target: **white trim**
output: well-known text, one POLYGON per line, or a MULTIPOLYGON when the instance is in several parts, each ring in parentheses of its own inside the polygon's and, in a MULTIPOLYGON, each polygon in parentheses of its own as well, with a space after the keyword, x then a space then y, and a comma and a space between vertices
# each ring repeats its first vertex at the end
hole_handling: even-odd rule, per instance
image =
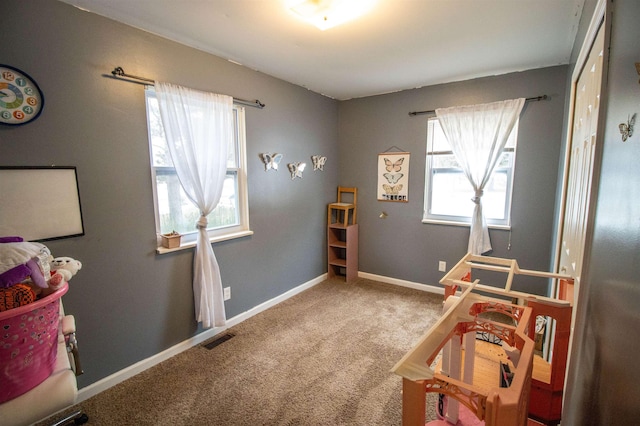
MULTIPOLYGON (((78 404, 128 379, 178 354, 214 337, 232 327, 326 280, 328 275, 325 273, 284 293, 228 320, 225 326, 206 330, 159 353, 138 362, 79 390, 77 399, 74 404, 78 404)), ((436 294, 444 294, 444 287, 423 284, 359 271, 358 276, 362 278, 428 292, 436 294)))
POLYGON ((358 277, 362 278, 376 281, 400 286, 428 292, 438 294, 444 294, 444 287, 418 283, 374 274, 363 272, 359 272, 358 277))
MULTIPOLYGON (((470 228, 471 224, 467 222, 449 221, 445 220, 433 219, 424 219, 423 217, 422 222, 424 224, 430 224, 452 226, 465 227, 470 228)), ((505 230, 510 231, 512 226, 508 225, 503 225, 487 224, 488 228, 491 229, 505 230)))
POLYGON ((584 38, 572 75, 572 83, 575 83, 578 79, 587 60, 593 44, 597 36, 600 27, 603 23, 605 19, 607 0, 598 0, 591 19, 590 24, 584 38))
MULTIPOLYGON (((214 243, 231 240, 233 239, 246 237, 254 234, 253 230, 247 230, 245 231, 240 231, 217 236, 209 238, 210 243, 214 243)), ((156 252, 158 254, 164 254, 178 251, 193 248, 196 246, 197 242, 195 240, 190 242, 182 243, 179 247, 171 248, 166 248, 161 246, 157 247, 156 252)))
POLYGON ((77 399, 74 404, 80 403, 164 361, 213 337, 265 310, 270 308, 326 280, 327 273, 300 285, 272 299, 262 303, 228 320, 225 326, 206 330, 196 335, 161 352, 125 368, 90 385, 79 390, 77 399))

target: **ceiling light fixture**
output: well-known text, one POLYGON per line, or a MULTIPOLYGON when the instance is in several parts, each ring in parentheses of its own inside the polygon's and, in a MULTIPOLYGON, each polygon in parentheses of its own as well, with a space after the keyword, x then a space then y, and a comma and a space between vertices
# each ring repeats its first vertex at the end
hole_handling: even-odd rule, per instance
POLYGON ((304 20, 314 25, 323 31, 359 17, 369 11, 378 0, 290 0, 288 8, 295 14, 304 20))

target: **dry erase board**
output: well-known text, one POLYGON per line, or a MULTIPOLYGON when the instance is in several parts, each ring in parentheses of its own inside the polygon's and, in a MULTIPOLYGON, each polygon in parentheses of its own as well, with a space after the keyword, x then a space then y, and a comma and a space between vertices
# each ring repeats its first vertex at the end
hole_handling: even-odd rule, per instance
POLYGON ((43 241, 84 235, 80 198, 75 167, 0 167, 0 236, 21 236, 27 241, 43 241))

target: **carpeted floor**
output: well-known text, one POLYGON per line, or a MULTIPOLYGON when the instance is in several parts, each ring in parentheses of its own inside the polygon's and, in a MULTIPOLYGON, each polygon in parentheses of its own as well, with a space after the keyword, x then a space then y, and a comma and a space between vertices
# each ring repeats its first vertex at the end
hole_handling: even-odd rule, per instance
MULTIPOLYGON (((190 349, 79 404, 89 418, 89 425, 383 425, 401 425, 401 378, 389 371, 441 315, 443 296, 362 279, 351 283, 335 280, 325 281, 229 329, 235 336, 210 350, 201 345, 190 349)), ((434 419, 434 403, 427 403, 428 418, 434 419)))

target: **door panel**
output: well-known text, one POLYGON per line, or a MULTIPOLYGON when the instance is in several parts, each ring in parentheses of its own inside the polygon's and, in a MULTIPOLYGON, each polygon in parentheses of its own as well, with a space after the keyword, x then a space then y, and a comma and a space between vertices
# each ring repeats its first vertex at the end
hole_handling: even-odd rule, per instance
POLYGON ((566 197, 560 248, 559 271, 575 277, 574 292, 574 303, 578 297, 585 245, 586 231, 590 206, 589 202, 592 186, 600 96, 603 60, 604 36, 604 27, 601 25, 583 69, 577 80, 568 176, 566 197))

